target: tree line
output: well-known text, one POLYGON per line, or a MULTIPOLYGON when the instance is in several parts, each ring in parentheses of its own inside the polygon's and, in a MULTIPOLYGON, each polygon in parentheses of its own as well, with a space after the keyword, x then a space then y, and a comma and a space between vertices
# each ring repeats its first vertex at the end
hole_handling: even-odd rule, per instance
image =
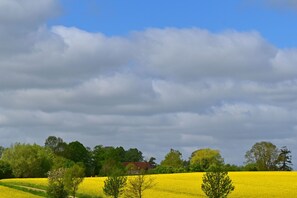
POLYGON ((220 153, 220 151, 208 148, 203 149, 199 149, 193 152, 189 160, 183 160, 181 152, 177 150, 171 149, 169 152, 161 162, 159 166, 156 167, 154 171, 158 173, 190 172, 206 172, 210 170, 215 166, 223 167, 224 170, 229 171, 291 171, 293 166, 292 162, 292 158, 291 151, 285 146, 278 148, 273 143, 269 142, 262 141, 254 144, 251 149, 246 152, 245 157, 246 160, 242 166, 239 166, 231 164, 225 164, 223 158, 220 153))
POLYGON ((122 147, 105 147, 101 145, 97 145, 92 149, 86 147, 78 141, 74 141, 69 143, 64 142, 62 138, 53 136, 49 136, 45 141, 44 147, 36 144, 30 144, 16 143, 7 148, 0 147, 0 178, 14 177, 25 178, 47 177, 48 170, 62 168, 69 168, 76 164, 83 166, 85 171, 85 176, 105 176, 110 174, 114 168, 123 168, 122 163, 127 161, 132 162, 143 161, 144 159, 141 151, 136 148, 131 148, 126 150, 122 147))
POLYGON ((123 166, 124 162, 145 162, 150 165, 149 173, 166 173, 189 172, 202 172, 210 170, 214 166, 224 167, 225 171, 288 171, 292 170, 292 160, 291 151, 286 147, 278 148, 270 142, 259 142, 254 144, 251 149, 247 151, 245 156, 246 160, 245 164, 241 166, 225 164, 219 150, 207 148, 197 150, 193 152, 189 160, 183 160, 181 151, 172 149, 167 153, 159 165, 155 162, 156 158, 152 157, 145 161, 142 152, 136 148, 130 148, 126 150, 122 147, 108 147, 101 145, 96 145, 93 149, 86 147, 78 141, 67 143, 61 138, 53 136, 49 136, 45 141, 44 145, 16 143, 7 148, 0 147, 0 179, 13 177, 24 178, 28 178, 47 177, 50 170, 55 170, 61 168, 69 168, 78 165, 83 167, 85 176, 107 176, 112 174, 116 170, 127 171, 127 167, 123 166))

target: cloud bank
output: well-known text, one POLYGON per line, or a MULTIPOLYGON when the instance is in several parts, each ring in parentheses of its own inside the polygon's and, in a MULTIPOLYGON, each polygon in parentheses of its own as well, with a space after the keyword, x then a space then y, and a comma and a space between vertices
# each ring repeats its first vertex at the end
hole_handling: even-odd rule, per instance
POLYGON ((79 140, 87 146, 94 146, 98 144, 139 148, 147 157, 154 156, 161 160, 170 148, 179 149, 186 159, 195 149, 207 147, 220 149, 226 162, 240 164, 244 161, 244 154, 257 141, 270 141, 279 146, 287 145, 294 152, 297 148, 296 143, 297 127, 296 123, 297 113, 297 49, 279 49, 268 42, 257 32, 246 32, 230 31, 215 33, 200 28, 184 29, 169 28, 161 29, 148 29, 144 31, 132 32, 127 36, 110 37, 100 33, 92 33, 73 27, 56 26, 48 28, 45 24, 46 20, 58 13, 59 7, 56 1, 48 0, 32 5, 31 1, 22 2, 14 0, 7 0, 0 3, 0 39, 1 44, 0 49, 0 145, 8 146, 17 141, 43 144, 44 140, 50 135, 60 136, 67 141, 79 140), (1 10, 14 10, 14 12, 1 12, 1 10))

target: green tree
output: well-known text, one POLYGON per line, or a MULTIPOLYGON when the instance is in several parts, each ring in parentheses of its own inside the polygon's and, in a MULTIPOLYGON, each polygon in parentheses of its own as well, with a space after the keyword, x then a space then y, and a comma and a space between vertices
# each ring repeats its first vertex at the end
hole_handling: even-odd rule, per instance
POLYGON ((117 198, 123 194, 125 186, 126 186, 127 180, 127 176, 123 176, 121 173, 121 171, 117 170, 119 171, 115 171, 112 175, 107 177, 107 178, 104 182, 103 192, 108 196, 112 196, 113 198, 117 198))
POLYGON ((245 164, 245 166, 243 168, 244 171, 258 171, 258 169, 257 164, 253 163, 249 163, 245 164))
POLYGON ((154 157, 150 157, 150 158, 148 162, 154 169, 157 165, 156 161, 155 163, 156 158, 154 157))
POLYGON ((166 155, 163 161, 161 161, 161 166, 165 167, 176 168, 176 169, 181 168, 183 167, 183 163, 181 151, 180 153, 178 150, 170 149, 170 152, 166 154, 166 155))
POLYGON ((48 197, 53 198, 66 198, 68 197, 68 193, 65 187, 64 178, 64 177, 66 170, 65 168, 58 168, 60 169, 53 170, 48 173, 48 187, 47 191, 48 197))
POLYGON ((279 170, 284 171, 291 171, 292 169, 292 160, 291 151, 285 146, 281 148, 280 151, 277 161, 278 167, 279 170))
POLYGON ((50 150, 47 149, 36 144, 31 145, 29 144, 23 144, 17 143, 6 149, 3 153, 2 160, 10 165, 12 169, 14 177, 45 177, 47 173, 51 168, 53 161, 53 155, 50 150))
POLYGON ((64 182, 66 189, 70 195, 75 198, 76 197, 76 193, 78 189, 79 184, 83 181, 85 173, 84 173, 85 171, 83 167, 77 164, 76 164, 70 168, 67 168, 64 174, 64 182))
POLYGON ((74 163, 72 160, 65 158, 61 156, 55 155, 53 159, 53 164, 52 169, 65 168, 69 168, 75 165, 75 161, 74 163))
POLYGON ((123 171, 125 169, 123 165, 118 161, 115 159, 109 158, 105 160, 104 159, 102 167, 100 171, 101 176, 112 175, 114 171, 119 170, 123 171))
POLYGON ((94 162, 94 171, 95 175, 99 175, 100 172, 102 168, 103 162, 105 160, 104 151, 104 147, 102 145, 98 145, 94 147, 92 153, 92 158, 94 162))
POLYGON ((85 168, 85 172, 87 176, 91 176, 93 173, 93 164, 92 160, 91 153, 83 144, 78 141, 73 141, 75 142, 70 142, 66 148, 65 152, 65 156, 66 158, 71 160, 76 163, 80 162, 84 164, 85 168))
POLYGON ((53 136, 49 136, 45 141, 45 147, 50 148, 55 154, 59 155, 63 155, 65 150, 67 146, 67 143, 64 142, 62 138, 53 136))
POLYGON ((67 147, 65 151, 65 154, 67 158, 77 163, 78 162, 83 162, 83 163, 87 161, 88 153, 88 152, 84 145, 78 141, 73 141, 75 142, 70 142, 67 147))
POLYGON ((129 178, 127 187, 125 193, 125 197, 130 198, 142 198, 143 196, 144 191, 149 189, 155 186, 156 185, 155 180, 156 179, 152 177, 144 174, 144 173, 137 175, 129 178))
POLYGON ((220 168, 215 166, 211 166, 213 167, 211 171, 204 174, 202 178, 202 183, 201 187, 202 191, 206 194, 207 197, 212 198, 226 198, 235 188, 232 183, 232 181, 228 175, 228 171, 224 171, 220 168))
POLYGON ((125 160, 123 161, 128 162, 138 162, 143 161, 143 156, 141 151, 140 151, 136 148, 130 148, 129 150, 125 151, 125 160))
POLYGON ((123 151, 120 147, 116 149, 117 148, 111 147, 104 147, 101 145, 97 145, 99 146, 95 146, 93 150, 92 155, 94 162, 93 162, 95 166, 95 174, 103 176, 111 175, 113 171, 113 170, 118 169, 124 169, 124 168, 121 162, 123 158, 122 157, 123 151))
POLYGON ((125 162, 125 158, 126 152, 124 148, 120 146, 121 147, 117 147, 115 148, 111 147, 115 158, 117 159, 117 161, 121 162, 125 162))
POLYGON ((279 151, 277 147, 273 144, 269 142, 262 141, 262 142, 255 143, 249 151, 247 151, 245 156, 246 160, 246 164, 250 164, 251 163, 256 165, 258 171, 269 171, 276 170, 277 168, 277 162, 279 155, 279 151))
POLYGON ((4 147, 0 146, 0 160, 1 158, 3 153, 5 149, 4 147))
POLYGON ((205 171, 210 167, 214 165, 219 165, 223 164, 223 160, 224 161, 220 154, 220 152, 219 150, 215 150, 208 148, 204 149, 200 149, 193 152, 190 159, 190 167, 192 171, 205 171))
POLYGON ((10 165, 6 162, 5 162, 2 160, 0 160, 0 179, 11 178, 13 177, 12 169, 10 165))

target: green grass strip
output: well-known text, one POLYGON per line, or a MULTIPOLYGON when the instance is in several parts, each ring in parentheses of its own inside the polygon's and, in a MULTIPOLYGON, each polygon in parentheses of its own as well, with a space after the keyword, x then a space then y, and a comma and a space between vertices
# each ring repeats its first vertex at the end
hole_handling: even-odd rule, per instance
POLYGON ((12 185, 14 184, 9 184, 1 182, 0 181, 0 185, 11 188, 25 192, 33 194, 39 196, 43 197, 47 197, 47 195, 46 191, 41 190, 43 189, 37 190, 36 190, 28 188, 22 186, 12 185))
MULTIPOLYGON (((47 197, 47 192, 46 194, 47 187, 42 185, 33 184, 24 182, 0 182, 0 185, 4 186, 18 190, 25 191, 23 192, 28 192, 32 194, 44 197, 47 197), (32 189, 32 188, 36 188, 37 189, 32 189)), ((80 198, 103 198, 100 196, 94 196, 86 194, 78 193, 77 192, 77 197, 80 198)))
POLYGON ((29 183, 23 182, 12 182, 5 180, 7 181, 0 181, 0 183, 10 185, 18 186, 27 187, 34 188, 46 191, 47 190, 47 186, 36 184, 29 183))

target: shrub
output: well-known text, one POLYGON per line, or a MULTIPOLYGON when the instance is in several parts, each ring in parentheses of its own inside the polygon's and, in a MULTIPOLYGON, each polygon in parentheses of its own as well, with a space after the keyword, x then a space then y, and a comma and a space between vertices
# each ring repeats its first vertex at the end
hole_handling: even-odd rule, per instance
POLYGON ((72 167, 67 169, 66 170, 64 174, 64 182, 66 189, 70 195, 75 198, 76 197, 76 193, 78 189, 79 184, 83 181, 84 177, 85 173, 84 175, 85 170, 84 168, 76 164, 72 167))
POLYGON ((53 170, 49 172, 48 177, 48 186, 47 193, 50 198, 66 198, 68 197, 68 193, 65 188, 64 180, 64 176, 66 169, 62 168, 58 168, 60 169, 53 170))
POLYGON ((84 177, 84 168, 76 164, 75 165, 69 168, 61 168, 53 170, 48 173, 48 186, 47 193, 49 197, 54 198, 64 198, 68 197, 68 194, 73 195, 71 196, 75 198, 76 194, 76 192, 78 189, 79 184, 83 181, 84 177))

